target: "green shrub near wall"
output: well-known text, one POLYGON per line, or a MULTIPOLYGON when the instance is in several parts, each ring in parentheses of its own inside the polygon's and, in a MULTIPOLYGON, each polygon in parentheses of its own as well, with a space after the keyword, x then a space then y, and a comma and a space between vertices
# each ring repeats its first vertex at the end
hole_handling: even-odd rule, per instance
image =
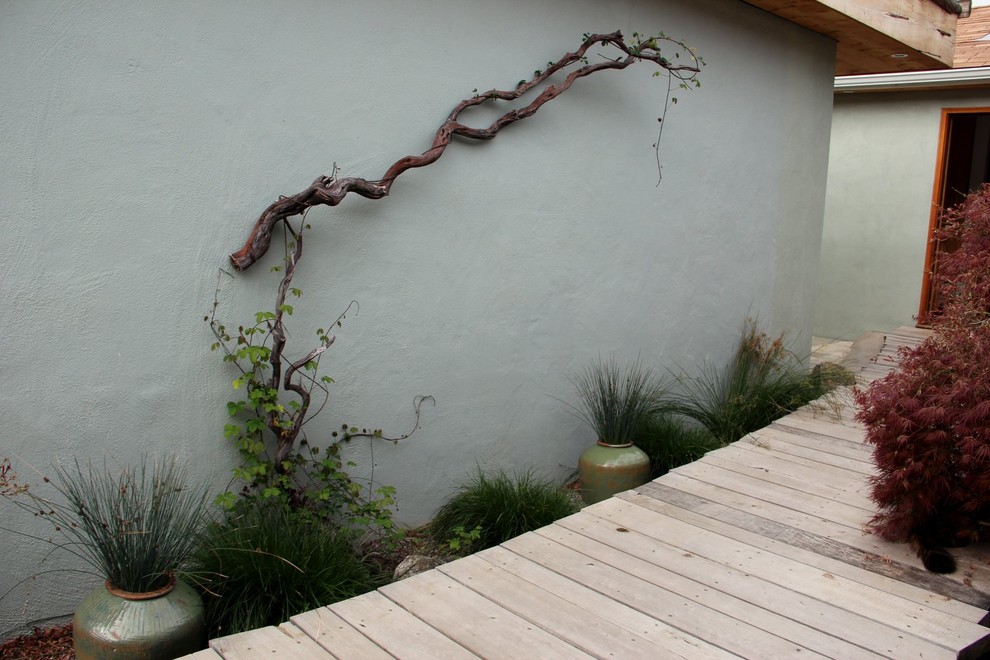
POLYGON ((459 552, 466 554, 497 545, 523 533, 548 525, 558 519, 576 512, 580 508, 575 495, 555 482, 537 477, 532 471, 512 476, 503 471, 486 474, 479 469, 440 509, 429 526, 430 537, 439 545, 450 547, 451 540, 459 552))

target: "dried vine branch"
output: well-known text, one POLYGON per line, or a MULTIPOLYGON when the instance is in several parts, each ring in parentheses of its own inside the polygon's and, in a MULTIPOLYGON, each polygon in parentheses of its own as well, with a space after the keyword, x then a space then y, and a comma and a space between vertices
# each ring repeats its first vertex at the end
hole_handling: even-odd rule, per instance
POLYGON ((491 140, 506 126, 536 113, 538 109, 567 90, 578 79, 603 70, 624 69, 637 61, 651 62, 674 78, 695 83, 702 61, 684 44, 661 34, 641 41, 637 34, 628 45, 621 33, 617 31, 610 34, 585 35, 584 41, 576 51, 567 53, 544 70, 535 72, 530 80, 521 82, 511 91, 493 89, 464 100, 457 104, 436 132, 431 147, 420 155, 403 157, 390 166, 382 178, 375 180, 353 177, 320 176, 306 189, 294 195, 281 198, 269 206, 256 221, 248 238, 240 249, 230 255, 230 261, 237 270, 245 270, 266 253, 270 246, 274 226, 319 205, 337 206, 350 192, 373 200, 387 196, 395 179, 407 170, 426 166, 438 160, 455 136, 478 140, 491 140), (459 118, 464 110, 493 101, 516 101, 558 72, 577 63, 584 64, 570 72, 560 84, 548 84, 533 101, 524 107, 507 111, 485 128, 474 128, 460 123, 459 118), (616 49, 619 53, 614 59, 606 58, 593 64, 588 62, 587 53, 595 44, 616 49), (663 42, 675 48, 675 59, 685 52, 687 63, 677 64, 660 53, 663 42))

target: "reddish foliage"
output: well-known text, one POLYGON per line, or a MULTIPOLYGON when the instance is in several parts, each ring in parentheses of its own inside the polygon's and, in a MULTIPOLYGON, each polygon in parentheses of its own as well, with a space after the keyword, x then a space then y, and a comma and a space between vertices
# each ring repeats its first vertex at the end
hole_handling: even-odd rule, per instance
POLYGON ((0 644, 0 659, 20 660, 24 659, 41 660, 70 660, 75 658, 72 642, 72 627, 70 623, 62 626, 47 629, 35 628, 31 634, 8 640, 0 644))
POLYGON ((937 283, 943 306, 942 313, 933 320, 933 335, 916 348, 901 351, 901 367, 856 394, 860 409, 856 418, 867 426, 867 441, 875 446, 874 457, 880 473, 873 479, 872 497, 881 509, 871 522, 874 530, 890 540, 904 540, 917 535, 962 541, 976 539, 980 521, 990 512, 990 187, 984 187, 947 215, 947 224, 937 238, 960 240, 959 248, 942 259, 937 283))
POLYGON ((990 320, 990 240, 990 185, 985 184, 983 189, 968 196, 962 204, 946 213, 943 228, 936 233, 935 240, 952 243, 958 241, 960 246, 955 251, 940 257, 935 285, 939 290, 942 307, 939 318, 932 319, 937 327, 968 328, 985 331, 990 320))

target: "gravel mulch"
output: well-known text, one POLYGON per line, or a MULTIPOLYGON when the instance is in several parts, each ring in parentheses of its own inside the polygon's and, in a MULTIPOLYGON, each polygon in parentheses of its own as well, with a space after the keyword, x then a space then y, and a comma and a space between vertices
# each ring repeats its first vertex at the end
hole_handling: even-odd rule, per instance
POLYGON ((23 659, 60 660, 71 660, 75 658, 72 643, 72 623, 46 629, 35 628, 32 633, 7 640, 0 644, 0 659, 5 660, 23 659))

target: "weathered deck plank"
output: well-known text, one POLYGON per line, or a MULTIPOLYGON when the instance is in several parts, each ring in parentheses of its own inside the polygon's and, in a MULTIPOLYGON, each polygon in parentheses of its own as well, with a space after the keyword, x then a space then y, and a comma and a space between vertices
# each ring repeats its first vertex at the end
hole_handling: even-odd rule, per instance
POLYGON ((613 623, 667 650, 661 657, 682 658, 704 660, 723 658, 734 656, 696 637, 687 634, 661 621, 609 597, 503 547, 497 547, 478 553, 476 556, 528 581, 555 595, 581 605, 594 613, 595 618, 613 623))
MULTIPOLYGON (((927 640, 934 654, 936 645, 947 651, 966 646, 986 636, 987 630, 983 627, 862 583, 821 570, 796 560, 788 553, 776 554, 617 498, 589 508, 591 512, 621 527, 640 530, 656 542, 665 543, 664 539, 683 551, 725 566, 733 567, 767 582, 810 596, 818 601, 815 605, 828 609, 828 614, 814 617, 839 621, 847 636, 853 635, 854 620, 851 616, 842 617, 839 613, 854 614, 865 619, 882 618, 866 637, 888 637, 876 651, 896 653, 903 658, 907 650, 925 648, 920 640, 927 640), (908 644, 895 651, 890 628, 902 631, 908 644), (877 631, 888 629, 886 635, 877 631)), ((804 608, 814 607, 810 601, 804 601, 804 608)), ((734 580, 731 585, 741 584, 742 580, 734 580)), ((871 629, 860 621, 863 630, 871 629)), ((785 605, 783 611, 793 613, 785 605)))
POLYGON ((434 658, 472 659, 478 657, 441 632, 410 613, 377 591, 330 605, 328 609, 368 637, 387 652, 398 657, 426 660, 434 658))
POLYGON ((329 659, 333 656, 301 631, 290 624, 283 624, 277 627, 272 626, 211 640, 210 648, 226 660, 236 660, 267 657, 286 658, 290 660, 329 659))
MULTIPOLYGON (((928 573, 906 544, 891 544, 863 531, 875 511, 869 496, 869 479, 876 471, 848 387, 837 392, 659 479, 499 546, 365 595, 292 617, 289 623, 211 641, 211 649, 191 657, 238 658, 421 658, 600 657, 713 659, 730 657, 929 658, 975 658, 990 650, 989 630, 982 626, 990 601, 990 553, 985 545, 953 551, 961 569, 950 577, 928 573)), ((862 383, 885 375, 896 363, 899 348, 918 345, 928 333, 909 327, 887 334, 877 357, 848 365, 862 383)))
MULTIPOLYGON (((752 434, 722 449, 730 449, 734 451, 755 453, 762 457, 771 457, 778 461, 812 469, 816 471, 824 471, 831 479, 835 479, 843 484, 853 481, 861 484, 874 470, 863 471, 858 464, 853 465, 858 469, 852 469, 823 463, 819 460, 820 456, 813 452, 805 452, 804 456, 789 452, 777 451, 772 442, 772 435, 760 433, 752 434)), ((746 460, 739 452, 740 460, 746 460)))
POLYGON ((553 570, 565 570, 570 578, 612 599, 625 604, 690 635, 706 641, 731 653, 744 656, 760 648, 766 656, 789 657, 800 650, 801 646, 759 627, 759 623, 749 618, 754 612, 750 604, 710 589, 677 573, 628 555, 579 534, 567 535, 567 528, 554 524, 533 534, 525 534, 506 543, 502 546, 553 570))
POLYGON ((706 456, 717 456, 721 459, 740 463, 746 467, 753 467, 770 471, 778 471, 784 474, 804 479, 814 479, 820 482, 816 487, 824 488, 826 492, 836 496, 854 493, 858 502, 863 496, 861 492, 868 482, 868 475, 845 468, 824 464, 814 460, 774 451, 771 447, 762 446, 747 439, 743 439, 710 453, 706 456))
MULTIPOLYGON (((789 641, 803 649, 801 657, 810 651, 829 657, 864 657, 889 656, 888 649, 879 648, 890 631, 862 617, 806 596, 733 567, 684 550, 676 545, 658 542, 635 532, 619 532, 615 522, 586 516, 575 520, 563 529, 553 526, 539 532, 603 561, 615 556, 621 557, 625 570, 644 580, 665 586, 672 585, 686 596, 698 599, 715 609, 789 641), (667 575, 668 571, 677 574, 676 583, 667 575)), ((914 645, 937 655, 944 651, 921 640, 911 640, 914 645)), ((909 648, 905 643, 899 649, 909 648)))
POLYGON ((815 517, 855 528, 864 522, 864 511, 858 507, 854 507, 826 498, 770 483, 766 481, 700 462, 695 462, 673 471, 680 475, 690 477, 702 482, 748 496, 760 501, 775 503, 799 511, 807 513, 815 517))
POLYGON ((875 469, 872 463, 865 460, 843 456, 823 450, 823 446, 802 439, 800 434, 787 431, 781 427, 774 427, 770 426, 753 433, 737 442, 748 442, 770 448, 774 450, 813 460, 826 465, 843 468, 866 475, 873 474, 875 469))
POLYGON ((290 622, 305 633, 337 658, 360 658, 370 660, 385 660, 394 657, 372 641, 328 608, 324 607, 291 617, 290 622))
POLYGON ((916 557, 906 544, 889 544, 857 527, 839 524, 809 513, 716 486, 672 472, 664 477, 660 483, 687 494, 702 498, 707 498, 731 508, 751 513, 766 519, 781 522, 796 529, 820 535, 826 538, 853 546, 862 552, 875 556, 878 561, 894 560, 910 564, 916 557))
POLYGON ((773 456, 746 456, 747 451, 729 446, 706 455, 699 462, 760 479, 770 483, 857 507, 872 514, 869 500, 862 495, 862 482, 841 481, 841 473, 838 468, 833 471, 816 470, 778 459, 773 456))
POLYGON ((553 635, 525 620, 439 571, 434 570, 382 587, 379 591, 411 613, 444 633, 472 652, 484 658, 507 658, 534 657, 552 659, 592 657, 567 641, 553 635))
POLYGON ((211 648, 208 648, 186 656, 184 657, 190 660, 219 660, 223 657, 211 648))
MULTIPOLYGON (((669 646, 658 644, 600 616, 597 611, 588 611, 577 604, 583 602, 577 594, 590 591, 575 584, 571 592, 563 596, 553 594, 492 562, 473 556, 441 567, 438 570, 535 625, 560 638, 565 639, 585 652, 598 657, 614 654, 619 657, 672 657, 672 651, 669 646)), ((690 649, 693 655, 698 651, 697 647, 690 649)))
POLYGON ((859 549, 836 541, 710 501, 690 496, 681 491, 654 483, 623 494, 619 497, 684 521, 761 548, 785 554, 824 571, 850 578, 970 621, 977 621, 984 615, 984 609, 968 601, 983 602, 980 598, 973 599, 974 589, 961 588, 917 567, 868 557, 859 549))
POLYGON ((807 417, 796 415, 789 415, 773 422, 770 428, 782 428, 790 432, 794 430, 807 432, 796 434, 801 437, 820 438, 822 447, 833 446, 835 453, 869 462, 870 451, 862 445, 863 429, 831 421, 827 419, 807 417), (825 440, 839 440, 830 444, 826 444, 825 440))

